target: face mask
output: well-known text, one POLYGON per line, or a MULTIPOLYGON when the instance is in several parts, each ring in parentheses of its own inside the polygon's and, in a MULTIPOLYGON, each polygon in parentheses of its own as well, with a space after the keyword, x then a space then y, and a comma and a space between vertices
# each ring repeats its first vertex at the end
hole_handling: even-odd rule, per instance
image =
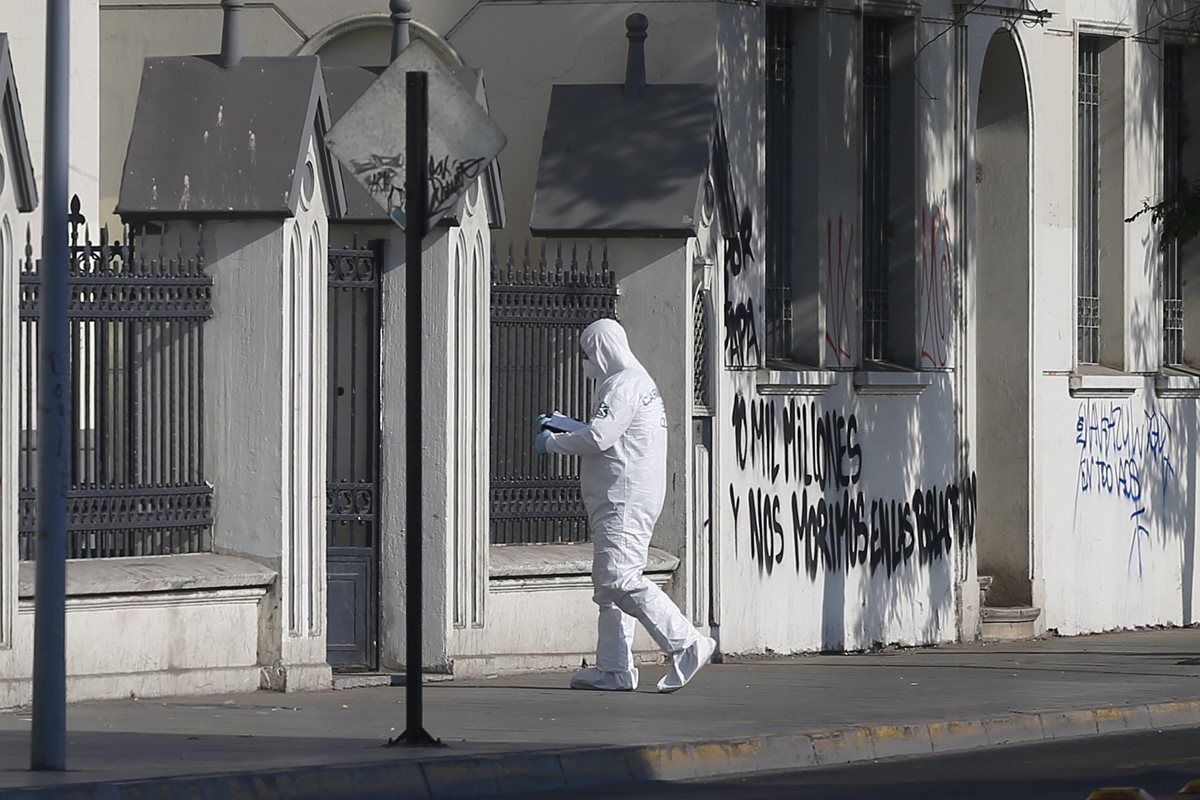
POLYGON ((603 377, 601 372, 595 362, 589 359, 583 362, 583 370, 586 377, 594 380, 598 380, 603 377))

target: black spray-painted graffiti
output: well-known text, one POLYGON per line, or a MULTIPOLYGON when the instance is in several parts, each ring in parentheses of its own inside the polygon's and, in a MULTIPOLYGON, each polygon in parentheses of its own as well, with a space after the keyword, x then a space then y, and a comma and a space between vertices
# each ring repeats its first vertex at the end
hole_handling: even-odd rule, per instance
POLYGON ((753 487, 741 496, 733 483, 729 487, 736 551, 740 553, 743 533, 748 533, 748 556, 769 576, 785 559, 790 548, 795 571, 815 578, 821 569, 827 573, 862 568, 873 574, 881 570, 889 577, 911 561, 923 566, 946 557, 955 543, 964 549, 974 544, 977 501, 976 476, 944 486, 915 488, 909 497, 869 500, 858 487, 864 462, 856 415, 818 408, 815 403, 763 398, 747 402, 740 392, 734 399, 732 417, 736 457, 740 470, 761 476, 771 487, 753 487), (781 493, 774 489, 782 476, 781 493))
POLYGON ((753 298, 748 298, 743 302, 733 303, 727 300, 725 304, 725 347, 728 366, 741 369, 756 366, 760 360, 759 346, 757 337, 753 298))
POLYGON ((717 140, 714 147, 714 170, 728 204, 721 223, 729 229, 723 231, 724 256, 723 265, 725 296, 724 309, 726 366, 735 369, 748 369, 757 367, 762 359, 757 335, 754 299, 745 293, 744 279, 738 280, 756 260, 753 247, 754 231, 754 214, 750 205, 743 206, 738 199, 722 123, 718 125, 717 140))
POLYGON ((1139 576, 1142 569, 1141 551, 1143 540, 1149 538, 1156 504, 1162 513, 1165 509, 1170 491, 1178 483, 1173 461, 1173 428, 1165 416, 1153 408, 1134 411, 1128 402, 1087 400, 1080 403, 1075 424, 1078 465, 1075 518, 1078 522, 1081 502, 1102 498, 1113 498, 1122 505, 1130 521, 1129 565, 1136 559, 1139 576))
MULTIPOLYGON (((437 220, 450 211, 468 183, 478 178, 487 163, 486 159, 476 158, 456 160, 447 155, 439 160, 430 155, 428 169, 429 203, 428 214, 429 220, 437 220)), ((372 154, 368 159, 352 160, 352 169, 356 176, 362 177, 369 192, 385 204, 389 215, 403 223, 405 215, 405 189, 402 175, 406 157, 402 154, 384 155, 372 154)))

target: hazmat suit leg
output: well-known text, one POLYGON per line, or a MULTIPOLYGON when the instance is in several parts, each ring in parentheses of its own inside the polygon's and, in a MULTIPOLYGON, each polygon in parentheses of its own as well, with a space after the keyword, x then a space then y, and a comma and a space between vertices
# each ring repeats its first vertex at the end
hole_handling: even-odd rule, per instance
POLYGON ((571 688, 604 690, 631 691, 637 688, 640 676, 633 662, 632 644, 637 622, 634 618, 625 614, 612 603, 600 604, 599 610, 596 666, 577 671, 571 680, 571 688))
POLYGON ((611 603, 599 604, 598 632, 596 665, 600 670, 608 672, 628 672, 634 669, 632 643, 636 628, 637 620, 621 611, 617 606, 611 603))
MULTIPOLYGON (((667 654, 674 654, 684 650, 700 638, 700 634, 665 593, 642 574, 646 564, 646 547, 611 548, 602 540, 607 537, 599 536, 595 541, 596 549, 593 567, 594 600, 599 606, 614 605, 625 614, 641 622, 659 647, 667 654)), ((597 663, 603 660, 615 662, 624 657, 632 636, 632 630, 626 642, 606 642, 601 628, 600 644, 607 650, 602 653, 598 648, 597 663)), ((601 626, 605 622, 602 613, 601 626)))

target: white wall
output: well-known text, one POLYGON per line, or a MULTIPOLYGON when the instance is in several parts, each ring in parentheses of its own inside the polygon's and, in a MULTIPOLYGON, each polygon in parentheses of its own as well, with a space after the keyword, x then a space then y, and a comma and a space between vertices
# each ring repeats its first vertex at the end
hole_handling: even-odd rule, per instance
POLYGON ((263 613, 259 655, 269 687, 292 689, 327 688, 330 668, 325 664, 325 603, 327 352, 328 226, 323 184, 310 141, 307 161, 317 172, 310 201, 301 198, 295 218, 284 220, 209 222, 205 228, 205 248, 214 285, 214 319, 206 326, 205 377, 206 474, 214 484, 214 550, 253 557, 280 573, 263 613))
MULTIPOLYGON (((100 96, 101 84, 99 27, 99 0, 73 0, 70 4, 70 43, 69 64, 70 78, 69 139, 70 165, 68 192, 80 196, 83 214, 94 224, 97 219, 100 179, 100 96)), ((11 3, 0 22, 0 29, 9 34, 11 52, 34 171, 40 190, 43 168, 46 45, 45 38, 46 0, 35 0, 28 3, 11 3)), ((39 248, 41 225, 41 208, 23 217, 19 226, 14 224, 23 240, 26 223, 31 224, 35 251, 39 248)))
POLYGON ((8 149, 7 137, 0 136, 0 652, 11 647, 17 600, 17 584, 18 492, 17 467, 19 432, 20 337, 19 332, 19 270, 17 260, 21 252, 15 239, 18 215, 12 177, 13 159, 8 149))

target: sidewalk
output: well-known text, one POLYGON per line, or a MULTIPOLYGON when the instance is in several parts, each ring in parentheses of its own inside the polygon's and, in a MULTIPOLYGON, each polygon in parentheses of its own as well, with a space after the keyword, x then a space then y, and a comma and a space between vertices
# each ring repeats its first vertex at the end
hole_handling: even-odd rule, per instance
POLYGON ((642 779, 674 779, 807 766, 1088 734, 1200 724, 1200 627, 1001 644, 974 644, 892 651, 863 655, 760 659, 710 666, 677 695, 658 695, 653 688, 662 668, 643 669, 639 692, 610 694, 568 690, 566 673, 551 673, 429 685, 425 690, 426 729, 450 746, 434 750, 383 749, 381 745, 404 726, 403 686, 305 694, 260 693, 234 696, 79 703, 69 708, 69 772, 62 776, 28 773, 29 711, 0 712, 0 798, 279 798, 461 797, 539 791, 642 779), (133 782, 99 789, 95 783, 133 782))

